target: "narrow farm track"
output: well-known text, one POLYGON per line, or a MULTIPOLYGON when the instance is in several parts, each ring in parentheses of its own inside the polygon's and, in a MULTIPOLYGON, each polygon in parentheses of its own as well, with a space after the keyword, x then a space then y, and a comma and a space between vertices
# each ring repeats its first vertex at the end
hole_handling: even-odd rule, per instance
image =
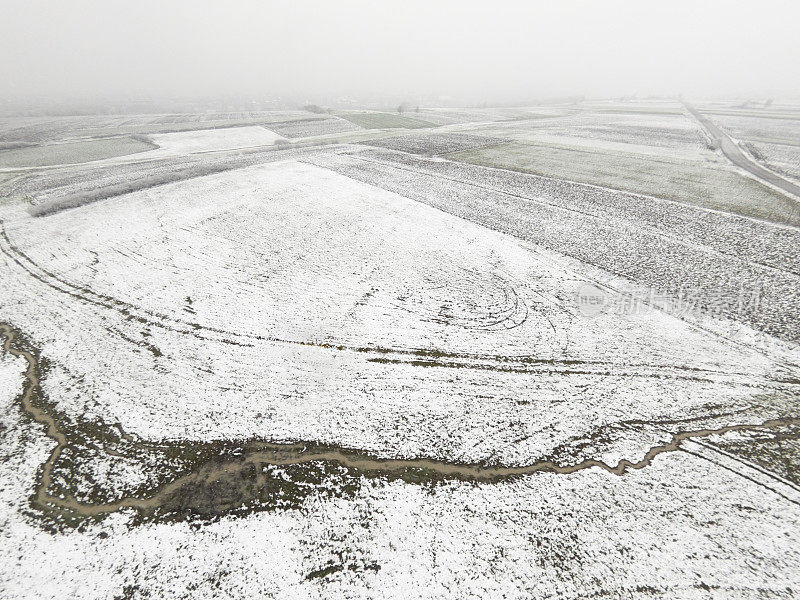
MULTIPOLYGON (((21 343, 19 333, 9 324, 0 324, 0 334, 4 338, 3 351, 13 356, 23 358, 27 364, 24 384, 18 400, 24 414, 44 427, 46 435, 56 444, 48 458, 39 470, 32 502, 39 509, 45 511, 64 511, 84 517, 96 517, 131 508, 145 514, 154 514, 172 497, 184 488, 211 485, 221 479, 230 478, 232 473, 256 470, 260 474, 256 482, 264 485, 264 468, 321 463, 346 469, 367 477, 401 478, 407 481, 424 481, 440 478, 492 483, 515 477, 528 476, 543 472, 567 475, 593 468, 597 468, 617 476, 647 467, 660 455, 681 450, 683 442, 727 433, 772 430, 800 424, 800 417, 786 417, 758 423, 733 424, 715 429, 700 429, 674 433, 668 442, 651 447, 640 461, 621 460, 615 465, 591 458, 566 466, 547 460, 516 467, 451 462, 424 458, 398 459, 381 459, 359 450, 302 442, 283 444, 252 440, 243 445, 241 457, 221 462, 213 461, 156 489, 151 495, 141 498, 127 497, 114 502, 102 503, 80 502, 71 493, 49 494, 54 466, 68 444, 67 433, 50 408, 39 385, 42 368, 35 351, 21 343)), ((796 505, 800 502, 775 492, 796 505)))
MULTIPOLYGON (((800 199, 800 185, 786 179, 759 164, 747 156, 739 147, 733 139, 709 119, 700 113, 696 108, 684 102, 685 107, 720 145, 721 152, 735 165, 747 171, 756 177, 778 188, 792 196, 796 199, 800 199)), ((795 209, 800 211, 800 205, 795 201, 795 209)))

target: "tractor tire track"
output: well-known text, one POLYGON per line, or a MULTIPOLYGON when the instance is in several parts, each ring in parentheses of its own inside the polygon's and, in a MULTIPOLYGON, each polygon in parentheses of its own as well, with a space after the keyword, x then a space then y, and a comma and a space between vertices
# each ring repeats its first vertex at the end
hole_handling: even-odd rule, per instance
POLYGON ((4 222, 0 218, 0 251, 30 276, 51 289, 80 301, 117 312, 127 319, 175 333, 191 336, 199 339, 246 347, 258 342, 263 342, 350 352, 371 355, 370 362, 405 364, 420 367, 441 366, 524 373, 603 375, 617 375, 623 377, 646 377, 667 378, 705 383, 728 378, 728 383, 739 385, 758 386, 760 381, 768 386, 779 385, 799 386, 800 378, 754 378, 748 374, 719 371, 676 365, 629 364, 575 359, 551 359, 528 355, 505 355, 451 352, 445 349, 396 348, 376 346, 363 346, 288 339, 274 336, 231 331, 155 312, 71 282, 39 265, 12 242, 5 228, 4 222))

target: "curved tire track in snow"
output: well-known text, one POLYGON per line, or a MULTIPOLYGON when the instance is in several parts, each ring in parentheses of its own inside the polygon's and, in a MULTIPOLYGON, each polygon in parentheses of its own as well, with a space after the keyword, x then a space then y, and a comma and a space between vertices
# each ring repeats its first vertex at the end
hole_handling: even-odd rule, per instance
MULTIPOLYGON (((80 301, 117 312, 129 319, 177 333, 239 346, 260 342, 312 347, 371 355, 370 361, 401 363, 422 367, 452 367, 522 373, 539 372, 573 374, 612 374, 622 377, 638 377, 669 378, 705 382, 727 378, 734 380, 737 385, 754 386, 762 383, 780 385, 800 385, 800 379, 766 379, 762 382, 746 374, 702 369, 673 365, 630 364, 587 360, 559 360, 530 355, 505 355, 452 352, 445 349, 397 348, 373 346, 359 346, 280 338, 273 336, 231 331, 151 311, 73 283, 39 265, 13 244, 0 218, 0 251, 32 277, 56 291, 70 296, 80 301), (612 373, 611 369, 623 369, 612 373)), ((520 325, 510 315, 512 326, 520 325)), ((526 306, 522 321, 528 316, 526 306)), ((520 308, 514 303, 514 313, 520 308)), ((500 319, 497 324, 504 322, 508 319, 500 319)))

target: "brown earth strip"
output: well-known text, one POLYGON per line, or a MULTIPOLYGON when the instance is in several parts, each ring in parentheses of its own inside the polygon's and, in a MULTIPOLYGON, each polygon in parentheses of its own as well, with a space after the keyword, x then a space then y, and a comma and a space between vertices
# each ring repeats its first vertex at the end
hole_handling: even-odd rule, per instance
POLYGON ((7 324, 0 324, 0 333, 4 338, 3 350, 13 356, 24 358, 27 364, 23 389, 18 399, 23 412, 36 422, 45 426, 47 436, 56 443, 46 462, 40 467, 32 502, 35 508, 47 512, 64 512, 81 517, 96 517, 127 509, 134 509, 142 514, 154 516, 175 512, 218 516, 233 511, 264 496, 260 490, 266 489, 283 495, 283 484, 274 469, 301 467, 317 471, 312 474, 314 482, 337 472, 346 474, 351 482, 360 476, 421 483, 450 479, 490 483, 541 472, 569 474, 597 467, 619 477, 629 470, 646 468, 660 454, 679 450, 683 441, 738 431, 766 431, 800 424, 799 417, 786 417, 753 424, 736 424, 714 429, 700 429, 673 434, 667 443, 652 447, 641 461, 622 460, 615 465, 592 459, 565 466, 546 460, 523 466, 514 466, 456 463, 426 458, 382 459, 359 450, 308 443, 279 443, 252 441, 243 446, 239 455, 206 462, 195 470, 160 487, 147 497, 127 497, 114 502, 82 502, 70 493, 49 493, 54 466, 69 442, 63 426, 45 405, 37 406, 36 398, 43 404, 39 387, 41 366, 34 352, 20 342, 20 334, 7 324))

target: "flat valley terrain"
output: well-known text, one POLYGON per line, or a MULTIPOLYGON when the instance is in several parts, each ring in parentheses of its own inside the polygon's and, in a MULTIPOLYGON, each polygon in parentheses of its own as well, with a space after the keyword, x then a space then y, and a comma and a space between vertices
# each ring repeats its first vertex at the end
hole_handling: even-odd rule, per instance
POLYGON ((0 555, 2 597, 83 598, 489 598, 793 598, 800 593, 800 202, 800 106, 754 107, 663 99, 494 108, 257 112, 0 118, 0 555))

